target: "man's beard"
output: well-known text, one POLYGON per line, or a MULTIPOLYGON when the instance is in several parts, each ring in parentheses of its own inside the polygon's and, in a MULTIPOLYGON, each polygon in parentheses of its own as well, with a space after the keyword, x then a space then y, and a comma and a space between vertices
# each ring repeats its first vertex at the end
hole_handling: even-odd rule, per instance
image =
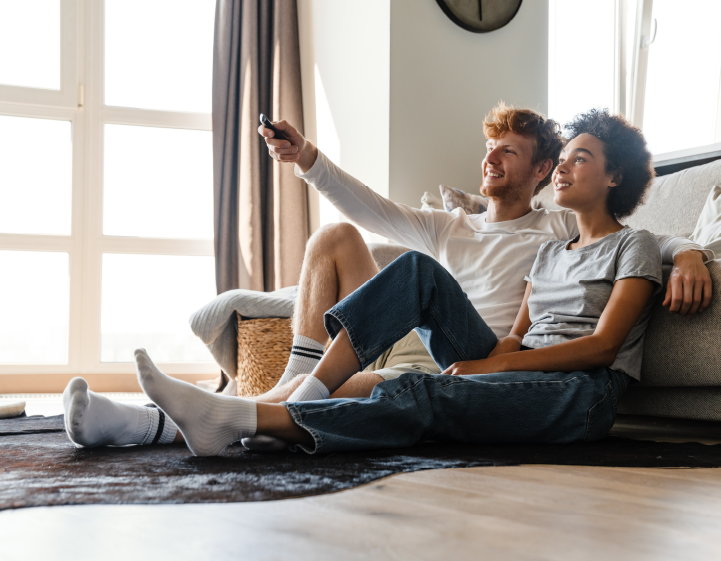
POLYGON ((516 179, 511 178, 505 186, 499 187, 489 187, 484 183, 481 187, 481 195, 499 200, 504 205, 513 205, 525 197, 528 189, 528 183, 533 171, 529 171, 524 177, 516 179))

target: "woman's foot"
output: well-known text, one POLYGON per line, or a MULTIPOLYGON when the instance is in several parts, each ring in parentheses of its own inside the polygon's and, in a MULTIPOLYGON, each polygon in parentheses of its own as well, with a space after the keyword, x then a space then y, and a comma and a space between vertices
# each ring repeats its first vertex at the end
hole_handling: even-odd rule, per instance
POLYGON ((116 446, 157 443, 164 444, 172 442, 177 433, 177 428, 171 420, 164 417, 158 409, 118 403, 89 390, 87 382, 83 378, 77 377, 71 380, 63 394, 63 402, 65 414, 64 420, 69 439, 79 447, 91 447, 107 445, 116 446))
POLYGON ((231 443, 255 435, 257 423, 256 401, 209 393, 193 385, 170 377, 162 373, 154 364, 144 349, 139 349, 134 352, 139 382, 146 394, 177 424, 191 451, 198 456, 208 456, 217 455, 231 443))

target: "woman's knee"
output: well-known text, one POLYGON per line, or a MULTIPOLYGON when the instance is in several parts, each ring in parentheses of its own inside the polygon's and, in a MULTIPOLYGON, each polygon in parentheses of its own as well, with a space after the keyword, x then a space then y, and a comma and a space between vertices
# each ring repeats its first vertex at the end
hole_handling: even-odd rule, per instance
POLYGON ((445 268, 434 258, 420 252, 413 250, 414 251, 409 251, 400 256, 394 263, 396 263, 400 266, 426 272, 434 272, 438 270, 442 270, 445 271, 445 268))

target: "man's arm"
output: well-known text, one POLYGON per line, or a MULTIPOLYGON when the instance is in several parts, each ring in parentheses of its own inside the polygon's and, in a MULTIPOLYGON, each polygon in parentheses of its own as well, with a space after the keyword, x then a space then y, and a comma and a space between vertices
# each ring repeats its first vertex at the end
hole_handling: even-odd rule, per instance
POLYGON ((374 191, 330 162, 316 147, 286 121, 272 123, 288 137, 288 141, 274 139, 272 130, 261 126, 258 130, 265 140, 271 156, 277 161, 296 164, 302 178, 317 189, 322 195, 347 217, 365 229, 391 239, 398 243, 438 258, 438 234, 455 219, 454 215, 440 211, 423 211, 392 202, 374 191))
MULTIPOLYGON (((714 253, 687 239, 679 237, 666 235, 655 235, 658 241, 663 263, 674 265, 667 287, 666 295, 662 305, 669 306, 669 312, 677 312, 688 317, 709 307, 712 295, 712 284, 710 275, 704 264, 715 258, 714 253)), ((566 239, 572 239, 578 235, 576 220, 574 213, 568 212, 565 217, 566 239)))

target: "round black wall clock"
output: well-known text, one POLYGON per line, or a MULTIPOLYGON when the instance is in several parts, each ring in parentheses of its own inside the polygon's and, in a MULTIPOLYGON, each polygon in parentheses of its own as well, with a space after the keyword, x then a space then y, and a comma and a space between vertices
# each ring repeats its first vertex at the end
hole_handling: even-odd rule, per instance
POLYGON ((520 7, 522 0, 436 0, 438 4, 446 15, 455 23, 466 30, 478 33, 490 32, 505 26, 514 18, 520 7))

